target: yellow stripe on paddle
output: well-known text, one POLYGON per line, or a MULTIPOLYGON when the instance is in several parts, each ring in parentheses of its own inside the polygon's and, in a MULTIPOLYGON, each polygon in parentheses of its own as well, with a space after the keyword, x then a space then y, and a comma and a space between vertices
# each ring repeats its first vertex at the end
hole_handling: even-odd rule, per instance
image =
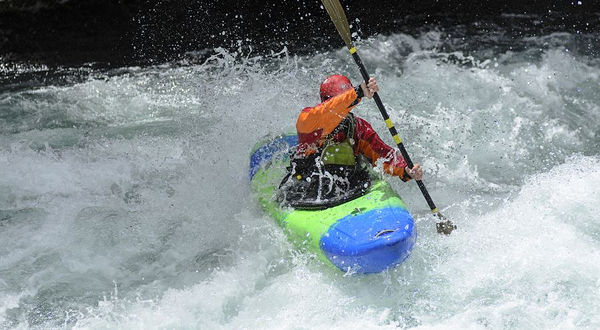
POLYGON ((390 120, 389 118, 385 120, 386 125, 389 130, 391 128, 395 126, 393 124, 391 120, 391 118, 390 120))

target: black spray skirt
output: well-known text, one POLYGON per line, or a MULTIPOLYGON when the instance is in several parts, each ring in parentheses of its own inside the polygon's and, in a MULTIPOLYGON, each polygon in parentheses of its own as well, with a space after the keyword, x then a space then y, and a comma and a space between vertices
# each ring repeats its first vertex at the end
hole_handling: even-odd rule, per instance
POLYGON ((311 157, 303 161, 309 164, 304 164, 294 161, 288 171, 288 173, 282 182, 277 193, 277 200, 281 205, 293 207, 299 209, 323 209, 338 205, 359 197, 365 194, 371 185, 371 181, 370 172, 361 160, 354 166, 324 165, 320 166, 310 165, 319 162, 319 158, 311 157))

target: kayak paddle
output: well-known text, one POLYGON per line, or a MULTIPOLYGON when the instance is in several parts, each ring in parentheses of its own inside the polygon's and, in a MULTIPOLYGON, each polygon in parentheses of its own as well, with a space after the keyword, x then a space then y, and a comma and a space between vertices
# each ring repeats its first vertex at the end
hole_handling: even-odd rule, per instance
MULTIPOLYGON (((365 82, 368 82, 370 77, 355 48, 352 43, 349 25, 342 7, 339 0, 321 0, 324 6, 357 65, 365 82)), ((403 157, 408 165, 409 169, 413 169, 413 164, 404 146, 402 141, 397 132, 378 94, 376 92, 373 97, 388 128, 403 157)), ((424 184, 421 180, 415 180, 419 187, 431 210, 442 222, 438 222, 436 226, 438 233, 449 235, 453 230, 457 228, 454 224, 440 213, 428 192, 424 184)))

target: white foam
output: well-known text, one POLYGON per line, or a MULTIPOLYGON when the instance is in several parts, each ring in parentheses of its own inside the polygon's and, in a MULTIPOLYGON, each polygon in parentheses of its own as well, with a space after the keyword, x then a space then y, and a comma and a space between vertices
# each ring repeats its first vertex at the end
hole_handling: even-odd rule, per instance
MULTIPOLYGON (((420 235, 413 255, 399 268, 377 276, 355 277, 337 273, 291 247, 279 227, 259 210, 248 186, 248 153, 261 136, 292 130, 300 108, 318 102, 318 83, 328 73, 341 72, 360 79, 345 50, 301 57, 289 55, 285 49, 265 59, 245 52, 229 53, 219 49, 206 64, 124 69, 124 73, 67 86, 52 86, 14 93, 0 100, 1 106, 25 113, 15 132, 0 135, 0 240, 0 267, 3 271, 0 316, 3 325, 30 328, 75 327, 85 329, 126 328, 289 329, 396 328, 437 329, 572 329, 598 326, 600 284, 598 274, 599 219, 594 209, 599 199, 597 125, 599 112, 596 92, 600 69, 558 48, 545 51, 536 62, 510 51, 491 58, 437 50, 445 37, 435 31, 416 38, 404 35, 381 36, 361 42, 361 55, 380 80, 381 94, 413 160, 424 165, 427 185, 439 208, 460 227, 451 237, 438 236, 417 185, 390 180, 416 216, 420 235)), ((366 100, 356 110, 391 144, 373 101, 366 100)))

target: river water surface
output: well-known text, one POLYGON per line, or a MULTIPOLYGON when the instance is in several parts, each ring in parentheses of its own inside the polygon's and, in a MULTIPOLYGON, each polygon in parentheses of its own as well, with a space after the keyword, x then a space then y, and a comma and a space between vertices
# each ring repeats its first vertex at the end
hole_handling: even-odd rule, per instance
MULTIPOLYGON (((248 183, 249 151, 262 137, 292 130, 300 108, 318 103, 318 83, 330 73, 344 73, 356 83, 360 76, 345 49, 297 56, 282 48, 260 57, 242 42, 237 52, 215 49, 208 60, 189 53, 189 60, 156 66, 94 70, 89 67, 53 69, 32 65, 1 65, 5 80, 0 96, 0 328, 7 329, 590 329, 600 329, 600 67, 597 36, 561 33, 518 39, 512 38, 450 35, 433 29, 415 37, 397 33, 359 41, 360 56, 381 85, 381 96, 413 160, 424 165, 426 185, 441 211, 459 227, 450 237, 437 235, 428 207, 415 184, 389 179, 415 217, 420 236, 411 257, 399 267, 373 276, 350 276, 323 266, 311 256, 296 252, 281 230, 258 206, 248 183)), ((355 112, 370 121, 386 142, 392 143, 373 101, 364 100, 355 112)))

